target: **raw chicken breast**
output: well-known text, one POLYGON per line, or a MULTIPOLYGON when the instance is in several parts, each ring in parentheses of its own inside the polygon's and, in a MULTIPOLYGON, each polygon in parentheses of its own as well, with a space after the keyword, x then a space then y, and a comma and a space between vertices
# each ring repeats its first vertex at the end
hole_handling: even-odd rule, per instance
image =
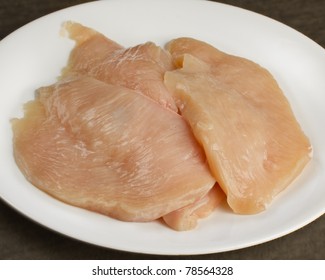
POLYGON ((197 139, 203 145, 210 167, 211 171, 226 194, 228 203, 233 210, 237 213, 247 214, 261 212, 271 202, 275 195, 281 191, 299 174, 310 159, 311 149, 310 143, 297 122, 287 100, 276 82, 268 71, 253 62, 246 59, 226 54, 203 42, 189 38, 182 38, 171 41, 166 48, 172 53, 175 64, 182 69, 166 72, 165 77, 165 83, 172 92, 183 117, 188 121, 197 139))
POLYGON ((82 72, 85 72, 90 69, 97 66, 106 56, 125 48, 114 41, 109 39, 102 34, 92 29, 75 22, 68 21, 63 24, 61 31, 62 35, 66 34, 76 42, 76 46, 70 54, 70 64, 64 69, 63 73, 69 72, 69 70, 74 70, 82 72))
POLYGON ((198 220, 206 217, 210 215, 220 203, 224 200, 225 196, 224 192, 223 192, 217 183, 207 194, 193 203, 170 213, 169 213, 162 218, 168 226, 176 230, 180 231, 191 230, 195 228, 198 224, 198 220))
POLYGON ((67 73, 76 72, 80 74, 85 74, 107 83, 121 85, 141 93, 151 98, 163 106, 176 112, 177 108, 171 95, 166 88, 163 81, 163 76, 166 70, 173 70, 173 66, 170 54, 155 44, 150 42, 126 49, 106 38, 101 34, 89 28, 83 26, 77 23, 68 22, 63 26, 70 35, 70 38, 76 41, 76 47, 72 50, 69 61, 68 66, 65 71, 67 73))
POLYGON ((40 89, 35 100, 25 104, 25 117, 13 121, 15 159, 22 172, 31 183, 53 196, 67 203, 94 211, 125 221, 152 221, 170 212, 190 204, 208 193, 215 183, 207 165, 205 156, 187 124, 179 115, 166 109, 144 96, 124 87, 106 84, 89 77, 72 77, 59 82, 52 86, 40 89))

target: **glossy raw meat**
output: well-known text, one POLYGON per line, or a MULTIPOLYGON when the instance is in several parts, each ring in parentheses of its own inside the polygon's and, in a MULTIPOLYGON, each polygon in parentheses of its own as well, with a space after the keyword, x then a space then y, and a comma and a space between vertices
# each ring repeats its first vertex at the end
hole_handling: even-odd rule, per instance
POLYGON ((193 136, 187 124, 179 115, 166 109, 144 96, 124 87, 109 85, 89 77, 73 77, 59 82, 52 86, 40 89, 35 100, 25 105, 25 117, 13 121, 15 159, 26 178, 34 185, 62 201, 126 221, 150 221, 194 202, 206 194, 215 185, 215 180, 210 173, 203 153, 193 136))
POLYGON ((66 72, 70 73, 75 72, 88 75, 107 83, 125 86, 143 94, 151 98, 163 106, 175 111, 178 111, 173 99, 163 83, 163 76, 166 70, 173 70, 173 67, 170 54, 161 48, 150 42, 126 49, 97 32, 92 29, 83 26, 77 23, 67 22, 64 26, 71 38, 76 41, 76 45, 71 54, 66 72))
POLYGON ((198 220, 206 217, 210 215, 221 202, 225 199, 225 194, 217 183, 207 194, 193 203, 177 210, 167 214, 163 218, 166 224, 170 227, 176 230, 181 231, 190 230, 195 228, 198 224, 198 220))
POLYGON ((274 196, 282 190, 299 174, 310 159, 311 146, 309 141, 302 131, 294 116, 289 104, 276 82, 268 71, 253 62, 246 59, 229 55, 222 52, 203 42, 188 38, 182 38, 171 41, 166 48, 171 52, 176 65, 181 69, 165 73, 165 84, 173 93, 177 104, 184 118, 189 122, 197 139, 203 145, 210 167, 211 171, 226 194, 228 203, 233 210, 238 213, 256 213, 262 211, 270 203, 274 196))

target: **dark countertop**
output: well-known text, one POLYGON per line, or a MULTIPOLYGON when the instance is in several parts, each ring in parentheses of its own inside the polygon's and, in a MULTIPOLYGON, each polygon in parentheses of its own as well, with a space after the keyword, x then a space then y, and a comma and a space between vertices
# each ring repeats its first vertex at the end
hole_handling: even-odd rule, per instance
MULTIPOLYGON (((102 248, 81 242, 61 235, 43 227, 26 218, 8 206, 0 198, 0 259, 321 259, 325 260, 325 215, 301 229, 281 238, 259 245, 230 252, 193 256, 162 256, 146 255, 124 252, 102 248)), ((248 9, 266 15, 292 27, 309 37, 325 48, 325 0, 290 0, 286 1, 280 0, 260 1, 250 0, 217 1, 248 9)), ((82 0, 62 0, 58 1, 24 0, 0 0, 0 39, 27 23, 35 19, 54 11, 70 6, 86 2, 82 0)))

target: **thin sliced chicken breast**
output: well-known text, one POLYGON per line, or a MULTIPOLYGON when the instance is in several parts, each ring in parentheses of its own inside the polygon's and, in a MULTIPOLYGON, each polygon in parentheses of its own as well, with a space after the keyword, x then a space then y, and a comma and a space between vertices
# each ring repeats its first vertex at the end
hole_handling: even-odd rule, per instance
POLYGON ((76 46, 71 52, 68 67, 63 71, 69 75, 73 72, 90 76, 107 83, 111 84, 120 85, 132 89, 145 95, 156 101, 164 107, 176 112, 177 108, 171 95, 164 85, 163 78, 165 71, 174 69, 170 54, 158 46, 151 42, 128 48, 123 47, 90 28, 81 25, 77 23, 67 22, 64 26, 64 30, 69 34, 70 38, 76 41, 76 46))
POLYGON ((182 116, 188 121, 197 139, 203 147, 207 156, 211 171, 226 194, 228 203, 235 212, 245 214, 257 213, 265 209, 275 196, 281 191, 288 186, 290 182, 300 174, 310 158, 311 152, 311 145, 298 123, 286 98, 271 74, 265 69, 253 62, 246 59, 226 54, 203 42, 189 38, 182 38, 171 41, 166 47, 171 53, 176 64, 181 69, 165 72, 165 84, 173 94, 182 116))
POLYGON ((89 77, 72 77, 58 82, 52 86, 39 89, 36 99, 26 104, 24 117, 13 121, 15 159, 22 172, 30 182, 42 190, 64 202, 104 214, 125 221, 151 221, 194 202, 208 192, 215 185, 215 180, 210 173, 204 153, 194 138, 188 125, 179 115, 164 108, 147 97, 120 86, 109 85, 89 77))
POLYGON ((199 219, 205 218, 209 216, 220 204, 225 198, 225 194, 217 183, 207 194, 193 203, 163 216, 163 219, 168 226, 176 230, 181 231, 191 230, 197 227, 199 219))

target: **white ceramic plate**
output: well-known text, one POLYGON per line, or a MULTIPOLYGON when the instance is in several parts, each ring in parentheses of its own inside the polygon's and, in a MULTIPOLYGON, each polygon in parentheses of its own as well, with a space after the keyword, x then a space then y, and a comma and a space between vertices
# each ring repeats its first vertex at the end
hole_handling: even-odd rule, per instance
POLYGON ((1 180, 0 195, 4 200, 26 216, 49 228, 80 240, 110 248, 136 252, 162 254, 199 254, 226 251, 258 244, 287 234, 307 224, 323 214, 325 207, 325 134, 324 130, 325 110, 325 50, 305 36, 278 22, 254 13, 234 7, 207 1, 192 1, 113 0, 89 3, 65 9, 41 18, 21 28, 0 42, 0 123, 0 176, 1 180), (11 117, 22 116, 22 103, 33 98, 34 90, 39 87, 54 82, 64 64, 73 45, 70 40, 59 35, 61 23, 67 20, 73 20, 97 29, 125 46, 129 46, 150 40, 162 45, 172 38, 183 36, 190 36, 206 41, 227 52, 249 58, 263 65, 273 73, 292 105, 294 111, 305 132, 310 138, 314 148, 314 158, 300 177, 285 191, 278 196, 268 210, 261 214, 250 216, 236 215, 222 208, 206 219, 201 221, 198 228, 189 232, 175 232, 157 222, 147 223, 125 223, 64 204, 48 196, 28 183, 17 168, 12 155, 12 134, 9 121, 11 117))

